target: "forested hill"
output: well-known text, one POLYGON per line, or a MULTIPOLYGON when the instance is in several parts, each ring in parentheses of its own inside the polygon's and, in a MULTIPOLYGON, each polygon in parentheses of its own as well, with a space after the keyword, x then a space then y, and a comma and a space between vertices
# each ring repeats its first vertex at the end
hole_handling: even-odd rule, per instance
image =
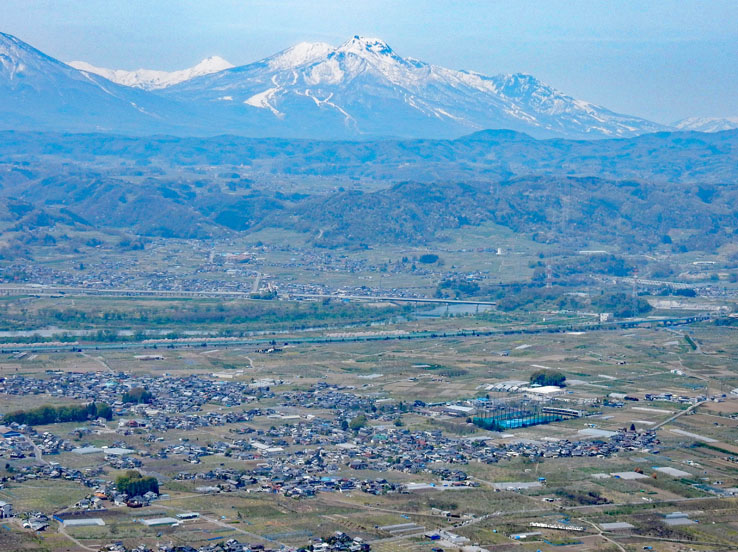
POLYGON ((634 138, 582 141, 558 139, 536 140, 524 134, 504 130, 480 132, 454 140, 391 140, 358 142, 268 139, 254 139, 226 136, 207 138, 183 138, 160 136, 138 138, 103 134, 76 134, 0 132, 0 157, 4 162, 35 163, 51 160, 113 166, 126 162, 146 166, 237 166, 242 174, 252 177, 261 175, 326 176, 357 180, 434 181, 455 179, 496 180, 528 175, 596 176, 601 178, 657 180, 663 182, 701 182, 722 183, 738 177, 738 130, 714 133, 680 132, 648 134, 634 138))
POLYGON ((131 235, 188 238, 207 238, 270 228, 284 228, 304 232, 314 244, 325 247, 399 243, 415 244, 431 242, 448 230, 491 222, 542 241, 572 240, 578 244, 618 242, 624 246, 650 247, 675 237, 673 248, 710 250, 734 240, 738 222, 738 130, 711 134, 689 132, 653 134, 630 139, 592 141, 538 140, 510 131, 487 131, 451 141, 328 142, 244 139, 240 138, 184 139, 169 137, 131 138, 98 134, 76 135, 0 132, 0 256, 17 257, 35 243, 52 244, 79 231, 108 230, 129 234, 121 243, 139 246, 131 235))
POLYGON ((573 241, 580 244, 611 243, 626 247, 635 246, 649 248, 671 240, 667 235, 676 229, 683 236, 682 241, 672 246, 687 249, 713 249, 734 239, 738 225, 738 190, 735 186, 701 185, 670 183, 662 184, 592 178, 535 176, 481 184, 440 183, 432 184, 404 183, 372 193, 346 191, 324 196, 317 196, 301 201, 283 213, 267 217, 261 225, 282 226, 311 233, 316 243, 327 246, 382 242, 425 243, 445 230, 491 222, 531 236, 538 241, 573 241))

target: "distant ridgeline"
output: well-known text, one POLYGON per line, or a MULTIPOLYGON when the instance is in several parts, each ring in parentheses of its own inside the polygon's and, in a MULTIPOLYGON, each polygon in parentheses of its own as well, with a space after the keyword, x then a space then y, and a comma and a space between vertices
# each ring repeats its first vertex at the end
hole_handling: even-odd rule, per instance
POLYGON ((56 423, 89 421, 99 418, 103 418, 107 420, 111 420, 113 416, 112 410, 106 403, 97 403, 93 402, 86 405, 75 405, 54 407, 47 405, 30 410, 12 412, 4 415, 2 419, 3 423, 7 424, 14 423, 30 425, 44 425, 56 423))
POLYGON ((665 247, 673 251, 712 250, 735 239, 733 229, 738 227, 738 189, 730 183, 738 179, 738 130, 709 134, 689 132, 661 133, 626 139, 590 141, 538 140, 510 131, 486 131, 455 140, 389 140, 369 142, 334 142, 251 139, 226 136, 211 139, 160 137, 135 138, 95 134, 83 135, 0 132, 0 227, 10 236, 0 249, 0 258, 19 258, 30 245, 55 245, 59 238, 51 229, 128 231, 137 236, 120 240, 122 248, 141 249, 147 236, 206 239, 281 227, 304 233, 319 247, 359 247, 387 243, 428 243, 452 229, 492 223, 539 242, 589 244, 611 243, 623 247, 665 247), (289 178, 293 190, 309 190, 286 194, 262 184, 289 178), (205 176, 199 166, 223 165, 221 173, 205 176), (307 184, 317 179, 327 183, 317 192, 307 184), (354 182, 373 181, 369 192, 354 182), (189 167, 185 170, 169 174, 173 167, 189 167))

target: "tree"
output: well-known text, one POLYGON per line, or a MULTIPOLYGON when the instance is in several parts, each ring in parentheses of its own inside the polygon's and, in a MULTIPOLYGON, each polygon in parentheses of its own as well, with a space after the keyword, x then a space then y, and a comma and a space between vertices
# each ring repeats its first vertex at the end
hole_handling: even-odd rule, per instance
POLYGON ((134 387, 129 390, 124 394, 122 399, 124 403, 133 403, 138 404, 149 403, 153 400, 153 395, 149 391, 144 388, 140 387, 134 387))
POLYGON ((353 418, 349 424, 349 428, 354 431, 357 431, 365 426, 367 422, 367 418, 364 414, 360 414, 353 418))
POLYGON ((129 470, 122 475, 117 477, 116 482, 116 488, 121 492, 125 493, 130 497, 139 495, 143 495, 148 492, 153 492, 159 495, 159 489, 157 477, 144 476, 139 472, 135 470, 129 470))
POLYGON ((424 254, 419 257, 418 261, 423 264, 431 264, 435 263, 439 261, 439 259, 438 255, 434 254, 424 254))
POLYGON ((532 373, 530 377, 530 385, 551 386, 557 386, 561 387, 565 386, 566 377, 561 372, 554 370, 549 370, 543 369, 532 373))

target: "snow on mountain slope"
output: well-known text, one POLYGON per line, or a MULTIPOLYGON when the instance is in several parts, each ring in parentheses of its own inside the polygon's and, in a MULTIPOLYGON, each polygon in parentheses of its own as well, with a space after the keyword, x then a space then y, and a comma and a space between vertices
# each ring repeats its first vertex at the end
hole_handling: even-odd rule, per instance
POLYGON ((10 35, 0 34, 0 128, 15 129, 123 132, 141 134, 166 132, 182 135, 236 134, 241 136, 330 139, 357 139, 391 137, 454 138, 484 129, 508 129, 539 137, 598 138, 630 136, 669 129, 643 119, 622 115, 566 95, 526 74, 487 76, 474 72, 452 70, 397 55, 383 40, 355 36, 337 48, 323 43, 302 43, 249 65, 224 69, 229 63, 213 57, 190 69, 171 73, 141 71, 129 72, 109 71, 76 63, 81 71, 50 57, 10 35), (123 86, 95 72, 128 85, 123 86))
POLYGON ((680 130, 689 130, 703 132, 718 132, 728 130, 738 129, 738 117, 717 118, 695 117, 691 117, 676 122, 671 125, 680 130))
POLYGON ((234 118, 257 109, 271 115, 268 123, 271 135, 326 137, 404 136, 451 137, 487 128, 508 128, 540 137, 562 136, 580 138, 621 137, 663 130, 667 128, 640 118, 618 114, 599 106, 570 97, 528 75, 518 74, 489 77, 473 72, 452 70, 397 55, 382 39, 355 36, 337 48, 321 43, 302 43, 261 61, 189 80, 160 91, 183 102, 195 102, 226 111, 234 118))
POLYGON ((139 69, 134 71, 118 70, 97 67, 83 61, 71 61, 68 65, 80 70, 99 75, 111 81, 121 85, 149 90, 161 89, 196 77, 218 72, 235 66, 219 56, 213 56, 203 60, 191 68, 171 72, 145 69, 139 69))
POLYGON ((143 91, 121 86, 92 73, 77 70, 37 50, 14 36, 0 33, 0 128, 6 129, 100 131, 147 133, 167 131, 184 128, 179 124, 185 119, 179 104, 143 91))

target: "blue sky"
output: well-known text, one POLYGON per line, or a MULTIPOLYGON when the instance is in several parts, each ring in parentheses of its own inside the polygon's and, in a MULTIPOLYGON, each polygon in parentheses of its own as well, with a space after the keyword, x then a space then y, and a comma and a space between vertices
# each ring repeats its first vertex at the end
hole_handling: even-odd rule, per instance
POLYGON ((666 123, 689 116, 738 116, 738 1, 734 0, 449 0, 301 0, 2 0, 0 30, 17 36, 45 52, 64 61, 83 60, 101 66, 126 69, 145 68, 173 70, 191 66, 204 57, 219 54, 238 66, 265 57, 300 41, 323 41, 338 45, 354 34, 381 37, 400 54, 456 69, 467 69, 489 74, 504 72, 527 72, 569 94, 623 112, 666 123))

